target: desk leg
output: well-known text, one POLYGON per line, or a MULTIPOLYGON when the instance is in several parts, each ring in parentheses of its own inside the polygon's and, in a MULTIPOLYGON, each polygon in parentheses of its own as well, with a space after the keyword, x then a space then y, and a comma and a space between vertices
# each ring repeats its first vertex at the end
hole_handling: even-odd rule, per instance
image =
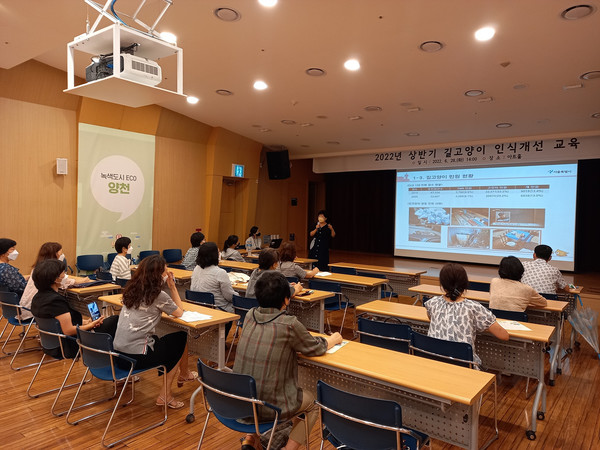
POLYGON ((556 325, 555 337, 555 341, 551 348, 550 370, 549 377, 549 382, 550 386, 553 386, 555 381, 556 375, 562 372, 560 355, 561 355, 563 332, 564 320, 561 314, 556 325))
POLYGON ((324 308, 324 299, 322 299, 321 301, 320 299, 320 304, 319 309, 320 307, 319 316, 319 332, 324 335, 324 315, 325 317, 324 308))
POLYGON ((529 440, 536 440, 537 420, 544 420, 546 409, 546 387, 544 381, 544 357, 541 353, 538 371, 538 384, 535 397, 532 406, 531 429, 526 431, 526 435, 529 440), (541 409, 537 410, 540 405, 541 400, 541 409))
MULTIPOLYGON (((493 442, 499 438, 499 434, 497 418, 497 378, 495 378, 493 383, 494 387, 494 425, 495 433, 479 450, 485 450, 493 442)), ((479 403, 479 407, 480 409, 483 398, 483 393, 479 403)), ((477 415, 479 417, 479 410, 477 415)))

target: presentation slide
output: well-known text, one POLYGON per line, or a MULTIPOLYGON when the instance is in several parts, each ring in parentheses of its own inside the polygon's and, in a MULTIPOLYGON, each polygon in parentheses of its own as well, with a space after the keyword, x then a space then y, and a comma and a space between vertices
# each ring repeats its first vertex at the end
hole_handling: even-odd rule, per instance
POLYGON ((502 257, 512 255, 524 259, 532 259, 533 249, 540 243, 553 247, 553 265, 564 270, 574 270, 574 240, 576 209, 577 163, 553 164, 426 171, 397 171, 396 198, 395 255, 421 258, 494 264, 498 264, 502 257))

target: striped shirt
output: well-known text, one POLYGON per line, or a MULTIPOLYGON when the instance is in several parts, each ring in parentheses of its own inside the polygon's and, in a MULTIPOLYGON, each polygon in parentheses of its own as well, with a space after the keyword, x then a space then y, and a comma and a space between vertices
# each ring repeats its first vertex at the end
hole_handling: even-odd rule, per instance
POLYGON ((182 265, 184 265, 185 266, 187 270, 193 270, 196 266, 196 260, 198 255, 199 247, 191 247, 186 253, 182 261, 182 265))
POLYGON ((117 278, 127 279, 131 279, 130 260, 120 254, 118 254, 114 259, 110 269, 110 272, 114 280, 117 278))

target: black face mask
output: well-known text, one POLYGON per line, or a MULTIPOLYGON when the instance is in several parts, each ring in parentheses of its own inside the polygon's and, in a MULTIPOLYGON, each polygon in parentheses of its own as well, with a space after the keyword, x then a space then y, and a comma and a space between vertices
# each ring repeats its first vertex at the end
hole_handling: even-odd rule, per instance
POLYGON ((259 232, 254 235, 257 237, 261 236, 261 233, 259 232))

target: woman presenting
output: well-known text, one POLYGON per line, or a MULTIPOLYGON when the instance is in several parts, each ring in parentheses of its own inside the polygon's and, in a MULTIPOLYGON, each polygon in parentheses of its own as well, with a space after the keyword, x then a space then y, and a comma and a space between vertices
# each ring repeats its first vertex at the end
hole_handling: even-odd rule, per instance
POLYGON ((314 239, 310 243, 309 258, 318 260, 317 267, 322 271, 327 271, 329 263, 329 249, 331 238, 335 237, 336 234, 331 224, 328 223, 328 213, 324 210, 318 211, 318 221, 315 228, 310 232, 310 236, 314 239))

